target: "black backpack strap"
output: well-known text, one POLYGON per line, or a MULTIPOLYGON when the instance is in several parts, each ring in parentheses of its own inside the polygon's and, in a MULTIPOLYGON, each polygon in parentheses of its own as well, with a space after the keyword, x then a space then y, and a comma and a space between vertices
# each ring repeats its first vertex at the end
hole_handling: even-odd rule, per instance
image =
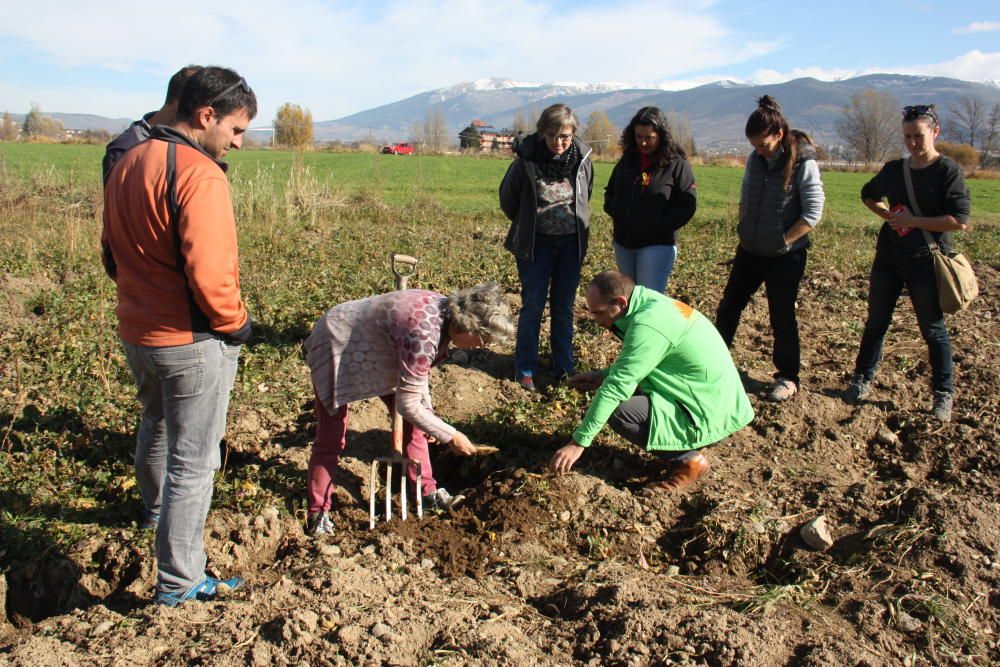
POLYGON ((177 193, 176 174, 176 144, 172 142, 167 142, 166 171, 166 178, 167 200, 178 268, 183 272, 184 258, 181 252, 181 241, 179 231, 180 206, 177 193))

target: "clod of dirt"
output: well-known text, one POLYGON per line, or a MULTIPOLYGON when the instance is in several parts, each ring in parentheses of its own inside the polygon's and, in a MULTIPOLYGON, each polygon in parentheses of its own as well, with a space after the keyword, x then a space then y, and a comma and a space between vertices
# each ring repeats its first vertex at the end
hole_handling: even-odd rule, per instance
POLYGON ((392 628, 388 625, 382 622, 378 622, 373 626, 371 630, 371 634, 377 639, 381 639, 387 636, 392 632, 392 628))
POLYGON ((922 622, 905 612, 900 612, 897 620, 900 628, 905 632, 917 632, 921 630, 923 626, 922 622))
POLYGON ((827 520, 825 515, 820 515, 803 525, 799 532, 804 542, 812 548, 821 551, 830 548, 834 542, 827 525, 827 520))
POLYGON ((887 428, 880 428, 876 434, 876 439, 879 443, 891 446, 898 446, 900 443, 898 436, 892 431, 887 428))

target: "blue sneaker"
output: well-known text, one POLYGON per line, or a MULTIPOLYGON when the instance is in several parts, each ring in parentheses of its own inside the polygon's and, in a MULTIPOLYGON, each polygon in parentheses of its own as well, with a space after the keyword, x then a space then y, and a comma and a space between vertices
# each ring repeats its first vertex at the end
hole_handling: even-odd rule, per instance
POLYGON ((210 577, 206 577, 202 582, 183 593, 169 593, 157 592, 156 599, 157 604, 171 607, 175 607, 184 602, 189 600, 208 601, 216 599, 219 595, 224 595, 241 587, 245 580, 240 577, 234 577, 225 580, 221 580, 210 577))

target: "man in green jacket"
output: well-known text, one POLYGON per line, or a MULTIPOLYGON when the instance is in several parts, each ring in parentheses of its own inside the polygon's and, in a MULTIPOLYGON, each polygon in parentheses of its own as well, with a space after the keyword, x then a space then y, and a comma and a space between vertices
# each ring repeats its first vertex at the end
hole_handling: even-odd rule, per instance
POLYGON ((567 473, 606 423, 626 439, 673 462, 663 477, 646 485, 653 491, 678 492, 702 476, 711 466, 701 450, 747 425, 755 416, 726 345, 711 322, 688 305, 634 284, 629 277, 616 271, 605 271, 592 279, 587 292, 587 305, 596 322, 623 340, 621 352, 610 368, 578 374, 567 380, 570 387, 597 392, 571 442, 557 450, 548 467, 557 474, 567 473))

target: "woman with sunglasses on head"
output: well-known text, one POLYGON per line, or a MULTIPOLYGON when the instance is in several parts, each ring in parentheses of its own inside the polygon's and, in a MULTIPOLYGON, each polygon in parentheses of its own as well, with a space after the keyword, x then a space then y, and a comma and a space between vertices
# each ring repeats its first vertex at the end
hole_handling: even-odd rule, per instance
POLYGON ((790 129, 778 103, 767 95, 758 99, 758 107, 748 118, 744 133, 754 149, 747 159, 741 191, 738 228, 739 243, 725 290, 716 315, 716 327, 730 348, 743 311, 761 284, 765 285, 770 322, 774 337, 772 359, 776 368, 775 381, 766 398, 773 401, 785 401, 797 393, 799 387, 800 343, 795 309, 800 283, 805 270, 810 231, 820 222, 825 200, 815 149, 810 138, 799 130, 790 129))
POLYGON ((590 159, 591 149, 575 135, 580 123, 566 104, 554 104, 545 109, 538 120, 535 133, 524 137, 514 149, 516 156, 499 187, 500 207, 511 223, 504 246, 515 256, 521 287, 522 303, 518 319, 515 352, 515 373, 518 383, 527 391, 536 391, 535 376, 538 371, 538 352, 541 322, 546 300, 550 303, 552 366, 556 379, 573 374, 575 366, 572 346, 573 328, 573 307, 580 279, 580 270, 588 248, 589 204, 593 180, 593 166, 590 159))
POLYGON ((862 187, 861 197, 867 207, 885 221, 880 230, 870 277, 867 318, 853 375, 845 392, 845 399, 852 404, 869 397, 874 375, 881 357, 882 345, 897 301, 904 287, 908 290, 921 333, 929 348, 934 416, 943 421, 950 421, 952 409, 952 352, 950 339, 939 303, 932 254, 927 235, 946 253, 951 251, 950 232, 967 230, 971 201, 961 169, 954 161, 936 151, 935 140, 941 131, 934 104, 904 107, 902 123, 903 137, 908 156, 885 164, 879 173, 862 187), (916 202, 910 200, 906 179, 908 170, 916 202))
POLYGON ((613 247, 619 271, 629 276, 636 284, 664 294, 677 256, 676 232, 694 216, 696 208, 696 186, 692 169, 684 151, 674 140, 665 117, 660 109, 650 106, 638 110, 621 135, 622 157, 614 168, 605 191, 604 209, 613 220, 613 247))

